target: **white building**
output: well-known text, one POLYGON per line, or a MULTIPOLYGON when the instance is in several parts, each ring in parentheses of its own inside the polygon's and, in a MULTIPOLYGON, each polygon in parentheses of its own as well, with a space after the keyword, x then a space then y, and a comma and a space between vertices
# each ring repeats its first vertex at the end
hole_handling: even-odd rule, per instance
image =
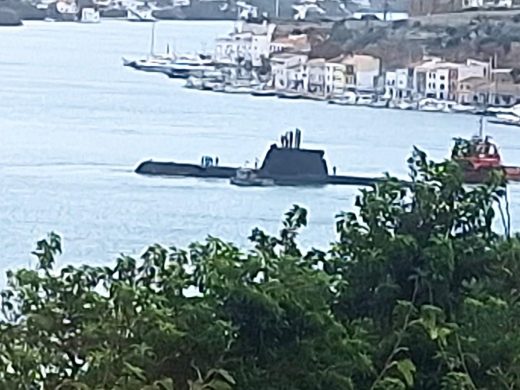
POLYGON ((326 76, 326 72, 325 59, 321 58, 310 59, 307 63, 308 83, 308 92, 313 95, 322 97, 326 96, 325 83, 326 76))
POLYGON ((265 23, 261 25, 254 25, 240 22, 235 25, 235 31, 226 37, 216 39, 214 58, 216 63, 227 65, 235 65, 241 60, 250 60, 253 66, 258 68, 262 63, 262 57, 268 58, 270 53, 270 46, 275 28, 275 24, 269 24, 265 23))
POLYGON ((401 68, 396 70, 396 78, 397 98, 402 99, 406 99, 412 97, 413 87, 413 69, 407 68, 401 68))
POLYGON ((513 0, 462 0, 462 9, 470 9, 485 8, 489 9, 498 8, 513 8, 513 0))
POLYGON ((354 87, 356 78, 353 65, 342 63, 342 57, 338 57, 338 58, 327 61, 325 65, 325 92, 327 96, 331 97, 344 95, 348 87, 354 87))
POLYGON ((454 100, 456 97, 459 81, 473 77, 486 78, 490 76, 491 68, 490 63, 469 59, 464 63, 455 63, 443 61, 437 58, 433 58, 424 62, 415 68, 413 78, 414 92, 423 97, 429 97, 444 100, 454 100))
POLYGON ((340 63, 344 65, 346 74, 345 77, 345 83, 350 86, 360 89, 375 89, 377 85, 377 81, 381 74, 381 61, 379 58, 368 55, 360 54, 356 54, 352 55, 341 56, 329 61, 330 62, 340 63))
POLYGON ((385 79, 384 86, 385 90, 384 92, 384 96, 391 99, 396 99, 397 97, 397 72, 395 71, 386 71, 385 74, 385 79))
POLYGON ((462 8, 465 9, 470 9, 479 8, 483 7, 484 0, 463 0, 462 3, 462 8))
POLYGON ((262 65, 262 58, 269 58, 270 52, 270 47, 274 31, 276 27, 274 24, 267 24, 267 31, 263 34, 253 34, 251 44, 251 56, 252 64, 255 68, 262 65))
POLYGON ((252 41, 252 35, 249 33, 241 34, 232 34, 232 36, 221 38, 217 38, 215 48, 214 59, 217 64, 234 65, 240 60, 247 59, 247 57, 251 57, 252 41))
POLYGON ((294 88, 294 82, 297 78, 297 74, 301 74, 302 84, 307 82, 306 63, 308 59, 308 56, 303 54, 281 53, 271 55, 271 65, 272 69, 271 71, 272 83, 274 90, 288 90, 294 88))

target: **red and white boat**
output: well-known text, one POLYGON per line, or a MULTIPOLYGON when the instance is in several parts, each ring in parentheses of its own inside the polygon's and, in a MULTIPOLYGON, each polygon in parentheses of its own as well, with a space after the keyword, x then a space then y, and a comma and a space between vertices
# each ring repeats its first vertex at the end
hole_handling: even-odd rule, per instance
POLYGON ((498 146, 493 142, 489 136, 484 137, 483 132, 483 124, 481 118, 481 128, 478 136, 474 136, 470 140, 459 138, 455 140, 455 144, 452 150, 452 160, 458 163, 463 170, 465 183, 476 184, 485 182, 489 179, 492 172, 502 172, 507 181, 520 181, 520 167, 516 167, 503 165, 498 146))

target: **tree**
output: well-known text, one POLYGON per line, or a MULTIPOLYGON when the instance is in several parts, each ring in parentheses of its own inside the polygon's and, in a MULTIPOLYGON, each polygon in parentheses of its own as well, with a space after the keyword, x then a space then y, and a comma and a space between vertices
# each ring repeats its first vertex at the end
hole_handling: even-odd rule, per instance
POLYGON ((37 268, 9 272, 7 287, 1 294, 0 351, 0 382, 5 389, 149 389, 224 390, 239 389, 282 390, 349 389, 445 389, 516 388, 520 386, 520 299, 520 237, 501 236, 492 229, 495 211, 505 208, 506 188, 500 176, 483 186, 471 188, 464 187, 459 166, 450 162, 432 163, 417 149, 409 160, 411 181, 407 184, 389 177, 375 187, 362 191, 356 203, 356 213, 339 213, 336 226, 339 239, 326 251, 315 249, 303 253, 297 244, 299 230, 307 224, 307 211, 295 205, 286 215, 279 235, 272 236, 256 228, 250 237, 253 248, 247 252, 213 237, 184 249, 151 245, 139 259, 122 255, 113 267, 71 266, 55 269, 55 257, 61 253, 61 239, 53 233, 36 245, 37 268))

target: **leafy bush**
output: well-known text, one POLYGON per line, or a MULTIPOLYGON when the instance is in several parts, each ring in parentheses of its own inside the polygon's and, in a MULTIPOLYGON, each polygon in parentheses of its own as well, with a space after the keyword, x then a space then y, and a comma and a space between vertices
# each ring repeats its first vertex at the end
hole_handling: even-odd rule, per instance
POLYGON ((8 273, 8 285, 1 295, 2 320, 0 324, 0 381, 2 389, 177 389, 204 390, 257 389, 261 390, 370 389, 463 389, 520 387, 520 238, 497 235, 492 228, 496 209, 507 228, 507 199, 504 184, 498 180, 481 187, 465 188, 459 167, 449 162, 434 164, 417 149, 409 161, 411 182, 405 184, 393 178, 361 193, 356 202, 357 212, 337 215, 337 239, 326 252, 314 249, 304 253, 297 245, 298 231, 307 224, 307 211, 295 205, 286 215, 279 236, 272 236, 257 228, 251 233, 252 250, 247 252, 213 237, 184 249, 153 245, 138 259, 122 255, 113 267, 69 266, 55 270, 55 256, 61 253, 61 239, 54 234, 36 244, 37 269, 24 269, 8 273))

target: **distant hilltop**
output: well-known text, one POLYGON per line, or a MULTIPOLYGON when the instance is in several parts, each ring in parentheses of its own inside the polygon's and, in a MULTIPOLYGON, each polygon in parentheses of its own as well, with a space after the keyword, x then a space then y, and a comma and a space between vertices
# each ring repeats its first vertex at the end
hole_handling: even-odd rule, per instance
POLYGON ((412 18, 395 22, 383 22, 375 20, 358 21, 346 20, 333 23, 329 29, 311 29, 310 34, 314 36, 313 41, 318 43, 312 47, 311 57, 333 58, 344 53, 363 53, 381 58, 386 67, 393 68, 404 66, 419 60, 425 55, 439 56, 450 61, 460 62, 470 58, 480 59, 486 61, 492 56, 503 66, 514 68, 519 67, 520 61, 520 11, 509 10, 507 11, 477 11, 432 15, 412 18))
POLYGON ((30 19, 42 20, 49 17, 55 20, 74 20, 84 7, 95 7, 100 10, 102 17, 115 17, 124 18, 128 9, 136 6, 144 8, 148 7, 151 15, 157 19, 216 20, 257 19, 266 18, 280 20, 308 20, 321 21, 340 20, 350 17, 357 12, 363 13, 406 12, 410 6, 410 0, 347 0, 343 1, 333 0, 149 0, 4 0, 0 0, 1 8, 7 8, 17 13, 20 18, 25 20, 30 19))

